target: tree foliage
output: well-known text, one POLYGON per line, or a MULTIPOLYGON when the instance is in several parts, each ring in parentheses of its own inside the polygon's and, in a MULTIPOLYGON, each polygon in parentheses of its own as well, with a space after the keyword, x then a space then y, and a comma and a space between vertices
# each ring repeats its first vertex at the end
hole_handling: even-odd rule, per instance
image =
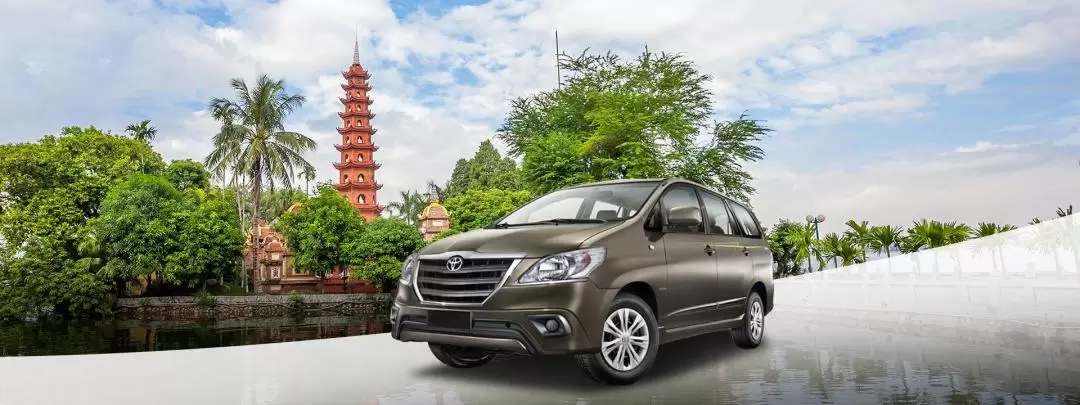
POLYGON ((470 190, 477 190, 481 191, 491 189, 517 190, 522 189, 517 164, 512 158, 502 156, 490 140, 483 140, 471 159, 460 159, 456 164, 450 179, 448 190, 443 190, 447 198, 464 193, 470 190))
POLYGON ((210 173, 207 171, 202 163, 189 159, 172 161, 165 170, 165 177, 179 190, 193 189, 204 190, 210 188, 210 173))
POLYGON ((360 236, 363 231, 364 220, 359 211, 353 207, 345 197, 329 186, 320 186, 317 196, 306 200, 299 209, 283 214, 275 223, 276 228, 282 232, 292 253, 292 264, 296 270, 319 276, 321 284, 330 272, 337 268, 344 268, 351 256, 347 250, 360 236))
POLYGON ((179 221, 179 231, 176 235, 177 247, 166 260, 165 281, 195 287, 210 279, 223 278, 239 268, 245 244, 245 238, 238 215, 227 196, 219 191, 208 194, 193 192, 188 201, 192 206, 182 212, 179 221))
POLYGON ((365 224, 359 236, 348 245, 347 249, 349 257, 350 276, 367 280, 374 283, 384 290, 388 289, 400 276, 401 267, 405 258, 409 255, 417 251, 425 245, 422 235, 417 228, 398 219, 378 218, 365 224))
POLYGON ((92 128, 67 127, 58 134, 43 137, 38 142, 0 145, 0 318, 54 311, 65 314, 108 313, 105 294, 109 288, 97 273, 105 263, 100 249, 93 249, 93 234, 87 222, 99 216, 103 200, 112 187, 135 173, 156 174, 164 170, 164 161, 144 142, 92 128))
POLYGON ((755 144, 770 131, 763 123, 743 116, 731 121, 709 122, 712 113, 711 96, 708 86, 711 77, 700 72, 692 62, 679 55, 646 52, 634 59, 624 60, 610 53, 601 55, 585 52, 576 57, 564 56, 560 63, 568 76, 561 88, 516 99, 497 136, 509 146, 512 155, 522 157, 522 180, 530 191, 543 193, 575 183, 623 178, 682 177, 709 185, 745 204, 755 191, 751 184, 752 177, 741 165, 764 158, 764 152, 755 144))
POLYGON ((155 274, 159 279, 164 273, 167 260, 171 253, 179 249, 178 235, 181 229, 182 214, 186 208, 183 195, 166 178, 150 175, 136 175, 112 189, 101 206, 102 215, 92 223, 92 230, 108 259, 100 273, 104 279, 117 282, 144 277, 149 281, 155 274))
POLYGON ((531 195, 528 191, 518 190, 489 189, 481 191, 477 190, 470 190, 461 195, 456 196, 447 200, 446 207, 453 217, 451 229, 461 232, 482 228, 490 225, 500 218, 508 214, 531 199, 531 195))

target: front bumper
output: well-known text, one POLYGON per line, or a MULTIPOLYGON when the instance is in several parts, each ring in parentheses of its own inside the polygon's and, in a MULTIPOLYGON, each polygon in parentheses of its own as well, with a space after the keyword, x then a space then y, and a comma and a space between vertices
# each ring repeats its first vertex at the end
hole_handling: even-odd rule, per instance
POLYGON ((411 288, 400 288, 391 311, 392 338, 402 341, 414 341, 483 348, 502 352, 535 355, 593 352, 599 349, 599 339, 604 305, 602 301, 615 293, 598 288, 589 281, 530 286, 505 286, 494 292, 490 299, 480 307, 448 306, 421 302, 411 288), (468 311, 473 321, 468 328, 447 328, 428 324, 428 312, 438 310, 468 311), (547 329, 545 325, 549 320, 558 326, 554 331, 547 329))

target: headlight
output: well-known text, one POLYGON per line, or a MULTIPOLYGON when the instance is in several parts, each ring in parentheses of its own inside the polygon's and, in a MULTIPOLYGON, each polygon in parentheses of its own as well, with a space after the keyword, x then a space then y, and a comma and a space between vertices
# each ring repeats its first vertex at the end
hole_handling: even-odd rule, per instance
POLYGON ((419 261, 415 255, 409 255, 404 261, 403 266, 401 272, 401 277, 399 281, 402 285, 409 285, 412 279, 414 274, 417 270, 419 266, 419 261))
POLYGON ((536 263, 520 277, 519 283, 535 283, 585 279, 597 267, 604 261, 606 250, 602 247, 592 248, 561 253, 545 257, 536 263))

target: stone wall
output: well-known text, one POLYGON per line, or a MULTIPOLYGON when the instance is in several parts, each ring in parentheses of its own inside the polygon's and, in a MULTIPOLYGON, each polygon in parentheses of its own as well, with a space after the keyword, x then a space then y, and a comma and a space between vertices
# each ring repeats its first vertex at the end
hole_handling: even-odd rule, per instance
POLYGON ((226 296, 200 297, 162 297, 128 298, 118 299, 114 312, 117 318, 123 320, 158 321, 185 321, 209 319, 221 320, 225 319, 266 318, 297 316, 336 316, 381 315, 388 312, 393 298, 390 294, 289 294, 284 295, 226 296))

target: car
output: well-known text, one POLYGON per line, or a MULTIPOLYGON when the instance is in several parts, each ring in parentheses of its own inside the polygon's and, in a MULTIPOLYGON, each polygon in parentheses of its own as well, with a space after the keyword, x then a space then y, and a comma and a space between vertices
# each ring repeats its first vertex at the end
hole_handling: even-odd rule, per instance
POLYGON ((573 355, 585 374, 601 383, 620 385, 635 383, 654 363, 660 345, 691 337, 730 330, 735 346, 757 348, 764 338, 765 316, 773 310, 773 257, 759 221, 751 209, 700 184, 682 179, 626 179, 587 184, 556 190, 532 200, 487 227, 437 240, 406 259, 390 315, 392 338, 407 342, 426 342, 436 359, 453 368, 481 367, 500 354, 547 355, 573 355))

